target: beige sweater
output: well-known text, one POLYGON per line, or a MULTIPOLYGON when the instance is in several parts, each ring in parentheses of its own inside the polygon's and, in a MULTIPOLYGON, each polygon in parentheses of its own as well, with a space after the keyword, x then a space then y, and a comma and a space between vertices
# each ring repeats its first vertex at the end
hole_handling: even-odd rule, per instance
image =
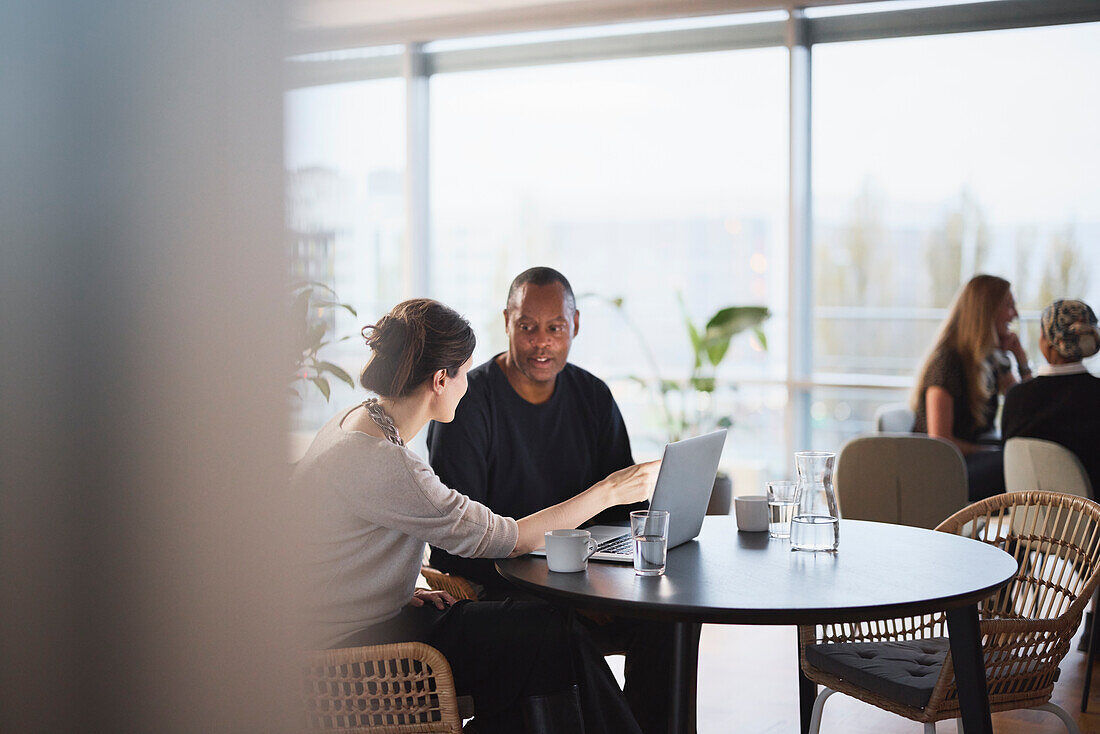
POLYGON ((322 428, 294 472, 292 485, 305 531, 306 614, 313 641, 318 647, 328 647, 352 632, 393 617, 411 600, 426 542, 463 557, 507 557, 519 540, 516 520, 492 513, 487 507, 444 485, 427 463, 412 451, 360 432, 345 431, 340 424, 351 409, 339 413, 322 428))

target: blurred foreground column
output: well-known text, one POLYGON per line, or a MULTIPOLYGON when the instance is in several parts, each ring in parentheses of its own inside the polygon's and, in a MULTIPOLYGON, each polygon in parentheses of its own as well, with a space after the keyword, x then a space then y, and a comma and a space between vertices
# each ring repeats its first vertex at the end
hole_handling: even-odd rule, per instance
POLYGON ((286 346, 283 323, 281 4, 267 0, 103 0, 95 3, 19 0, 0 4, 0 595, 0 732, 273 732, 294 729, 284 693, 295 643, 290 639, 282 509, 286 346))

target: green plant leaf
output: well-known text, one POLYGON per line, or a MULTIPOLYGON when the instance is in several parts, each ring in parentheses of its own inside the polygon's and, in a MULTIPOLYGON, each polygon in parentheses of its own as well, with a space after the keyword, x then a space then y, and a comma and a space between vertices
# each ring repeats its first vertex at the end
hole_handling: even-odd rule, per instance
POLYGON ((335 295, 335 291, 331 287, 324 283, 319 281, 309 281, 302 280, 292 282, 289 287, 290 291, 293 293, 300 290, 311 289, 320 289, 332 294, 335 295))
POLYGON ((715 389, 715 379, 712 377, 695 377, 691 379, 691 384, 694 389, 700 392, 713 393, 715 389))
POLYGON ((728 416, 724 416, 719 418, 716 424, 718 428, 731 428, 733 424, 732 419, 728 416))
POLYGON ((308 350, 314 353, 321 347, 325 335, 328 329, 328 326, 324 321, 311 323, 307 331, 308 350))
POLYGON ((668 394, 666 393, 677 391, 681 389, 681 385, 677 382, 672 380, 661 380, 659 387, 662 394, 668 394))
POLYGON ((316 366, 318 372, 328 372, 345 383, 354 388, 354 382, 348 373, 337 365, 327 361, 317 361, 316 366))
POLYGON ((330 396, 330 387, 327 379, 320 377, 312 377, 308 379, 314 383, 328 402, 330 396))
POLYGON ((735 335, 748 328, 757 326, 771 316, 768 308, 761 306, 735 306, 721 309, 707 322, 706 331, 708 336, 722 334, 735 335))
POLYGON ((357 316, 356 310, 348 304, 331 300, 316 300, 312 302, 311 307, 324 309, 331 308, 342 308, 346 310, 353 316, 357 316))
POLYGON ((682 294, 677 290, 677 298, 685 325, 692 345, 694 356, 693 371, 698 370, 701 366, 702 362, 703 342, 701 334, 692 321, 683 300, 682 294))
POLYGON ((732 337, 727 336, 705 336, 703 342, 703 347, 708 361, 713 367, 717 367, 728 351, 732 337))
POLYGON ((733 337, 748 328, 755 328, 770 316, 769 309, 761 306, 736 306, 720 309, 707 323, 703 338, 703 346, 710 364, 717 367, 726 355, 733 337))
POLYGON ((767 351, 768 347, 767 338, 765 333, 762 328, 758 326, 754 328, 754 335, 758 343, 759 343, 763 350, 767 351))

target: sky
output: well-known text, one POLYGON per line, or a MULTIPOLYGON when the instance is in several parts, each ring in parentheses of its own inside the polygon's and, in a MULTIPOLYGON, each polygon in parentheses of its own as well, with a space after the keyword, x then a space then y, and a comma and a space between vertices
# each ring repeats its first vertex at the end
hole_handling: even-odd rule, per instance
MULTIPOLYGON (((622 216, 643 215, 657 206, 671 214, 695 215, 726 206, 731 197, 760 209, 785 196, 787 123, 786 50, 774 48, 446 74, 433 77, 431 89, 431 146, 433 207, 466 212, 495 207, 482 193, 509 186, 575 217, 611 211, 622 216)), ((941 201, 966 185, 974 190, 997 222, 1100 218, 1100 137, 1094 133, 1100 114, 1100 87, 1092 76, 1100 64, 1100 23, 1068 26, 821 45, 814 48, 814 187, 820 202, 850 200, 869 177, 885 188, 891 199, 917 204, 941 201)), ((400 79, 297 90, 288 96, 288 167, 324 162, 361 181, 373 169, 404 167, 404 92, 400 79)))

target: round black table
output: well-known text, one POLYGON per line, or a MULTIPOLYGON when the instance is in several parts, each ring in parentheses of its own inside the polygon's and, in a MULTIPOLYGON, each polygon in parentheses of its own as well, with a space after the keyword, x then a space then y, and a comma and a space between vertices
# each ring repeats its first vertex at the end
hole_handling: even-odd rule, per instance
MULTIPOLYGON (((677 663, 674 679, 671 733, 694 733, 699 626, 703 623, 790 625, 864 620, 946 611, 963 721, 968 733, 992 732, 976 604, 1009 580, 1018 570, 1013 558, 999 549, 967 538, 906 526, 847 520, 841 522, 839 553, 792 552, 786 540, 769 540, 767 533, 738 533, 733 516, 707 516, 698 539, 669 551, 664 577, 638 577, 628 565, 590 561, 586 573, 555 573, 548 570, 545 559, 528 556, 497 561, 497 570, 511 583, 541 597, 581 609, 673 622, 677 663)), ((816 687, 799 673, 803 731, 807 730, 816 687)))

